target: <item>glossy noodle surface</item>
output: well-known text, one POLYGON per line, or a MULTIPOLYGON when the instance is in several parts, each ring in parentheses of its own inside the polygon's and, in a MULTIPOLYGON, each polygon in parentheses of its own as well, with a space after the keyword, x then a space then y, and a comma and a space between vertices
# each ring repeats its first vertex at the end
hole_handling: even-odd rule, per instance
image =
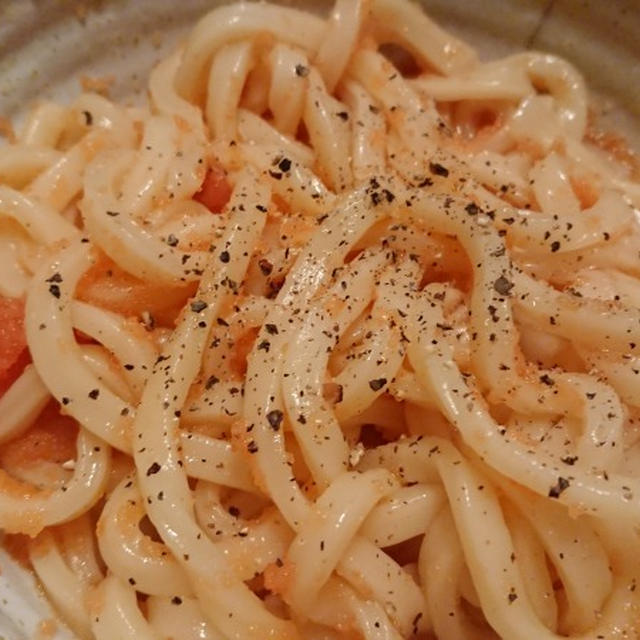
POLYGON ((337 0, 329 17, 265 3, 226 5, 203 17, 176 52, 150 73, 148 106, 128 108, 96 93, 84 93, 65 106, 42 101, 0 153, 0 523, 5 543, 33 571, 61 619, 80 639, 196 640, 471 640, 630 639, 639 637, 640 514, 640 165, 621 137, 597 129, 581 74, 560 57, 530 51, 487 62, 432 21, 417 5, 405 0, 337 0))

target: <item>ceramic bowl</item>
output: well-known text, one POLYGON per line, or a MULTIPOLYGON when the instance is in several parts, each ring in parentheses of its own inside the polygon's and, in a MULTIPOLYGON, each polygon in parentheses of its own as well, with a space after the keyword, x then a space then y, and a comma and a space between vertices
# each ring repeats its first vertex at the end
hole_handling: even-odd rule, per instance
MULTIPOLYGON (((83 75, 111 79, 110 97, 134 103, 144 100, 145 80, 154 63, 174 47, 178 40, 199 17, 219 3, 212 0, 58 0, 0 0, 0 116, 10 117, 17 126, 23 114, 37 101, 45 99, 67 101, 80 92, 80 79, 83 75)), ((484 60, 522 49, 536 49, 560 54, 574 63, 584 74, 593 93, 593 105, 605 125, 623 131, 636 151, 640 149, 640 0, 580 0, 422 0, 425 8, 433 18, 477 47, 484 60)), ((60 626, 45 636, 47 621, 55 616, 30 575, 0 549, 0 640, 23 640, 45 637, 49 640, 65 640, 74 637, 60 626)), ((289 1, 289 5, 304 6, 321 13, 327 11, 332 3, 323 0, 289 1)))

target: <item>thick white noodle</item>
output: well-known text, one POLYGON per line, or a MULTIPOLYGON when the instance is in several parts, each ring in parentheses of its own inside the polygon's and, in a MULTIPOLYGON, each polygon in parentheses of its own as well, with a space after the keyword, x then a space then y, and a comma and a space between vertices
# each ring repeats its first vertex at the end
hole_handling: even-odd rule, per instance
MULTIPOLYGON (((66 107, 41 101, 0 153, 0 526, 3 545, 28 563, 61 621, 81 640, 428 640, 629 640, 640 637, 640 474, 640 163, 621 138, 598 130, 581 73, 558 56, 529 51, 482 63, 473 48, 440 28, 413 0, 337 0, 325 16, 279 4, 244 2, 217 7, 150 73, 148 106, 126 107, 96 93, 83 92, 66 107)), ((5 587, 14 574, 2 555, 0 615, 10 618, 14 600, 5 587)), ((57 620, 45 620, 29 637, 44 638, 57 620)))

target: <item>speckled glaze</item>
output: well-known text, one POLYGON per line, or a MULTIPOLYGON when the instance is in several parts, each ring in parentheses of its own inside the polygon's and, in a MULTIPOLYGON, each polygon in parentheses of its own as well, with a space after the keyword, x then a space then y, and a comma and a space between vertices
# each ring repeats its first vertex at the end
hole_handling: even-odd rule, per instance
MULTIPOLYGON (((220 3, 213 0, 88 0, 0 0, 0 116, 8 116, 16 123, 33 104, 44 98, 65 101, 81 92, 79 79, 83 74, 113 78, 110 94, 113 99, 136 103, 144 97, 145 79, 152 65, 172 48, 199 16, 220 3)), ((640 0, 422 0, 425 7, 433 18, 477 47, 485 59, 528 48, 558 53, 570 60, 582 71, 594 93, 594 103, 605 124, 625 133, 633 147, 640 150, 640 0)), ((44 635, 40 625, 55 615, 32 578, 0 549, 0 640, 66 640, 74 637, 60 626, 52 635, 44 635)), ((325 12, 332 3, 328 0, 290 1, 285 4, 308 7, 317 12, 325 12)))

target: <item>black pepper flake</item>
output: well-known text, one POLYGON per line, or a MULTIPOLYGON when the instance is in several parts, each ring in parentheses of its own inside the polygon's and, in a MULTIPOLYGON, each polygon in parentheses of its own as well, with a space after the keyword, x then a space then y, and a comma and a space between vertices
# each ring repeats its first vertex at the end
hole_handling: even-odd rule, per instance
POLYGON ((95 388, 97 389, 93 389, 88 393, 88 397, 95 400, 96 399, 99 397, 99 393, 100 393, 99 389, 95 388))
POLYGON ((266 340, 262 340, 259 344, 257 348, 259 350, 263 350, 268 353, 270 348, 270 342, 266 340))
POLYGON ((64 406, 68 405, 70 401, 70 398, 66 397, 62 397, 61 401, 64 406))
POLYGON ((578 460, 578 456, 567 456, 565 457, 561 457, 560 460, 565 464, 572 466, 578 460))
POLYGON ((465 210, 469 215, 474 216, 479 214, 481 210, 478 206, 478 205, 473 202, 471 202, 465 206, 465 210))
POLYGON ((509 604, 513 603, 518 597, 516 593, 512 589, 508 595, 508 598, 509 604))
POLYGON ((252 440, 247 444, 247 449, 250 454, 254 454, 258 452, 258 446, 256 442, 252 440))
POLYGON ((283 175, 282 172, 278 172, 271 170, 269 170, 268 173, 271 177, 277 180, 281 180, 283 175))
POLYGON ((283 172, 285 173, 289 171, 291 167, 291 160, 287 158, 282 158, 278 164, 278 168, 283 172))
POLYGON ((432 174, 444 177, 448 177, 450 171, 445 167, 438 163, 430 163, 429 168, 432 174))
POLYGON ((161 467, 160 463, 155 462, 150 465, 146 472, 146 477, 156 474, 160 471, 161 467))
POLYGON ((61 283, 63 280, 61 275, 57 272, 56 272, 49 278, 45 280, 45 282, 52 283, 61 283))
POLYGON ((229 263, 230 259, 230 255, 228 251, 227 252, 226 250, 221 252, 219 258, 222 263, 229 263))
POLYGON ((386 385, 388 379, 384 378, 377 378, 379 379, 374 379, 369 381, 369 386, 373 391, 377 391, 379 390, 386 385))
POLYGON ((277 409, 271 411, 267 413, 267 419, 271 427, 275 431, 279 431, 283 418, 283 412, 277 409))
POLYGON ((506 277, 500 276, 494 283, 494 287, 495 291, 501 295, 505 296, 509 296, 510 292, 514 285, 513 283, 509 281, 506 277))
POLYGON ((178 241, 177 237, 173 234, 172 233, 167 237, 166 242, 169 246, 173 247, 177 246, 178 242, 178 241))
POLYGON ((550 487, 548 494, 549 497, 554 498, 559 498, 562 492, 566 490, 570 485, 570 483, 568 479, 562 477, 558 477, 558 481, 556 485, 550 487))
POLYGON ((51 284, 49 287, 49 291, 55 298, 59 299, 61 295, 60 287, 56 284, 51 284))
POLYGON ((111 217, 116 217, 120 215, 120 213, 116 211, 110 210, 106 210, 106 215, 107 215, 111 217))
POLYGON ((556 383, 555 382, 548 374, 544 374, 539 378, 542 383, 548 386, 552 386, 556 383))
POLYGON ((191 303, 190 307, 193 312, 198 313, 202 311, 208 307, 207 303, 203 301, 199 300, 191 303))
POLYGON ((130 577, 128 580, 129 584, 133 586, 137 583, 136 582, 134 578, 130 577))
POLYGON ((278 335, 278 330, 276 325, 274 324, 268 323, 264 325, 266 330, 270 335, 278 335))
POLYGON ((302 424, 306 424, 307 421, 306 420, 305 416, 302 414, 300 414, 297 419, 298 423, 302 424))
POLYGON ((219 316, 216 320, 217 324, 221 326, 228 327, 229 325, 224 318, 220 317, 219 316))
POLYGON ((558 241, 555 241, 550 244, 551 252, 557 252, 560 248, 560 242, 558 241))
POLYGON ((309 68, 301 64, 296 64, 295 68, 295 72, 297 76, 302 77, 307 77, 310 71, 309 68))
POLYGON ((259 260, 258 264, 261 271, 263 275, 267 276, 270 275, 273 269, 273 265, 267 260, 263 258, 259 260))
POLYGON ((86 110, 83 110, 82 113, 85 119, 85 124, 90 127, 93 123, 93 118, 92 113, 86 110))
POLYGON ((349 117, 348 113, 345 111, 340 111, 342 112, 337 112, 336 115, 338 117, 344 121, 348 121, 349 117))
POLYGON ((182 604, 182 599, 178 596, 174 596, 171 601, 173 605, 178 605, 182 604))
POLYGON ((215 375, 211 375, 207 380, 205 384, 205 388, 206 390, 210 390, 213 386, 219 382, 219 377, 218 379, 215 375))

